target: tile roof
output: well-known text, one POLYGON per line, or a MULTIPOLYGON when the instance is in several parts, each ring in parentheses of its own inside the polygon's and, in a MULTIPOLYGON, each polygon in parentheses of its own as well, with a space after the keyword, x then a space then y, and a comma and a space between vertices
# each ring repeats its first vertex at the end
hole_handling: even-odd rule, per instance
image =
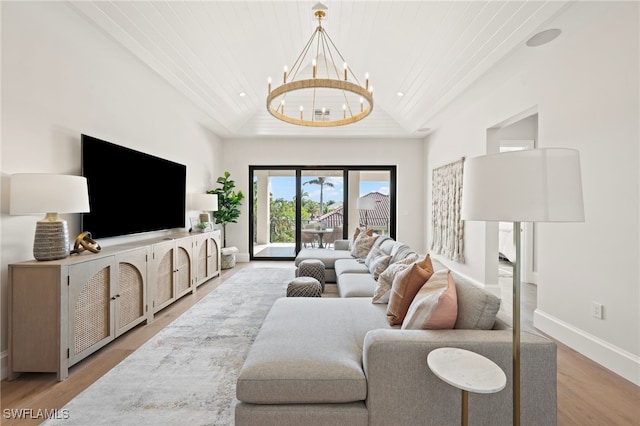
MULTIPOLYGON (((362 198, 372 198, 375 202, 376 207, 375 210, 366 212, 366 221, 369 227, 387 227, 389 223, 390 209, 389 200, 389 196, 378 192, 370 192, 370 193, 363 195, 362 198)), ((327 227, 343 226, 343 207, 341 206, 319 217, 318 220, 324 222, 327 227)), ((360 211, 360 225, 365 225, 365 211, 360 211)))

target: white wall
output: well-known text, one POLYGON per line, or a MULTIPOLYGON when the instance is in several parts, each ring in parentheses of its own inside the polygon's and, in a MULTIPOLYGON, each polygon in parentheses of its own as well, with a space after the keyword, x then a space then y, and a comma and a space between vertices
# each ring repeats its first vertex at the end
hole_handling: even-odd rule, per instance
MULTIPOLYGON (((461 156, 473 157, 486 153, 486 130, 529 109, 539 113, 539 147, 560 147, 575 148, 580 150, 586 221, 580 224, 538 224, 538 306, 534 320, 535 326, 635 383, 640 385, 640 320, 639 137, 639 4, 635 2, 575 2, 545 28, 562 28, 563 34, 551 44, 534 48, 522 47, 492 70, 427 125, 436 131, 428 138, 425 161, 427 171, 461 156), (591 316, 591 301, 604 304, 604 319, 599 321, 591 316)), ((466 264, 453 266, 479 281, 485 276, 485 223, 467 221, 465 245, 466 264)), ((430 212, 430 197, 426 203, 430 212)))
MULTIPOLYGON (((1 163, 2 199, 0 220, 2 232, 1 246, 2 308, 0 323, 3 377, 6 373, 7 325, 7 264, 31 259, 36 217, 9 216, 8 195, 9 174, 21 172, 42 172, 80 175, 80 134, 84 133, 187 165, 187 192, 202 192, 213 187, 221 169, 222 142, 207 129, 210 120, 198 109, 153 72, 105 35, 91 26, 73 10, 62 2, 2 2, 2 128, 1 163)), ((70 237, 80 233, 78 215, 64 215, 69 222, 70 237)), ((131 210, 131 214, 144 214, 144 206, 129 205, 123 200, 122 208, 131 210)), ((100 240, 104 247, 122 239, 100 240)), ((145 171, 132 171, 132 179, 138 174, 145 171)))
MULTIPOLYGON (((422 163, 423 151, 423 144, 420 140, 402 139, 270 139, 240 140, 225 140, 225 168, 236 181, 237 187, 246 193, 249 189, 248 165, 397 165, 397 239, 408 244, 421 252, 425 252, 427 247, 423 245, 424 202, 425 182, 422 163)), ((246 261, 249 255, 248 238, 248 201, 242 204, 242 216, 238 224, 227 225, 227 246, 238 246, 240 253, 238 259, 246 261)))

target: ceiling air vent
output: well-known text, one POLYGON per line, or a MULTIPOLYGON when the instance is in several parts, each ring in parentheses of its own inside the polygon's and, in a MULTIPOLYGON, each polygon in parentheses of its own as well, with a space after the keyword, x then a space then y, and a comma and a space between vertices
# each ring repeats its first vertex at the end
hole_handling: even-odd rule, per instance
MULTIPOLYGON (((316 117, 322 117, 323 115, 323 110, 321 109, 316 109, 314 113, 316 117)), ((325 118, 329 116, 330 115, 330 111, 329 109, 325 109, 324 114, 325 118)))

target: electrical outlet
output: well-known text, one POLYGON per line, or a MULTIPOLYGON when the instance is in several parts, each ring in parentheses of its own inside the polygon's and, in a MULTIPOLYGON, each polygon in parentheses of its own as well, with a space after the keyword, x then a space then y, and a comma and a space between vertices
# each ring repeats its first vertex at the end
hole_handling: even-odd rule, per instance
POLYGON ((599 319, 603 319, 603 305, 599 303, 595 302, 592 302, 592 316, 595 318, 599 319))

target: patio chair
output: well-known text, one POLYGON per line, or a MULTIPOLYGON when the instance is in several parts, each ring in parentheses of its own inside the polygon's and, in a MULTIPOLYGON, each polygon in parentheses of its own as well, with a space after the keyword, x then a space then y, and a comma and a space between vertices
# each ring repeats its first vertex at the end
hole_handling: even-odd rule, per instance
MULTIPOLYGON (((302 242, 304 248, 307 248, 308 243, 313 248, 314 248, 317 241, 317 237, 316 234, 301 232, 301 244, 302 242)), ((307 228, 314 228, 315 224, 306 224, 302 227, 307 228)))
POLYGON ((340 227, 334 227, 332 232, 331 233, 327 233, 323 235, 323 242, 326 248, 330 248, 333 244, 335 240, 342 239, 343 237, 343 229, 340 225, 340 227))

